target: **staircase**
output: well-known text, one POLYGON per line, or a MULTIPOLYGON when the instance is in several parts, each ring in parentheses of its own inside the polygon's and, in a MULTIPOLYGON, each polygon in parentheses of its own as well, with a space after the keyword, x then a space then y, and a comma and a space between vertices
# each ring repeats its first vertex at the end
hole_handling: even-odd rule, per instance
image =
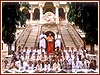
POLYGON ((36 40, 38 36, 39 29, 39 25, 34 25, 36 26, 32 25, 31 24, 30 32, 27 39, 25 43, 25 46, 23 47, 27 46, 29 48, 34 47, 36 42, 36 40))
POLYGON ((46 31, 44 32, 51 31, 55 34, 59 31, 62 38, 62 43, 63 47, 67 47, 65 46, 70 47, 75 47, 75 48, 79 46, 84 46, 84 43, 82 39, 74 28, 70 25, 66 23, 63 23, 59 25, 53 24, 46 24, 42 25, 36 24, 29 24, 22 33, 19 37, 16 42, 16 46, 18 49, 18 46, 22 46, 23 48, 27 46, 29 49, 32 47, 38 46, 39 40, 39 36, 41 33, 41 31, 46 31))
POLYGON ((75 47, 75 45, 73 41, 69 32, 68 31, 68 25, 62 25, 64 26, 60 26, 60 30, 62 38, 64 43, 64 47, 67 47, 65 46, 70 47, 75 47))
POLYGON ((36 43, 36 40, 38 36, 40 25, 36 24, 29 24, 24 30, 16 41, 16 48, 17 50, 18 46, 24 47, 23 48, 27 46, 30 50, 31 47, 34 47, 36 43))
POLYGON ((60 24, 59 27, 61 29, 59 29, 61 33, 64 44, 64 47, 67 47, 65 46, 70 47, 74 47, 75 48, 79 46, 81 47, 84 46, 84 42, 80 36, 77 32, 73 27, 73 26, 67 23, 64 23, 64 22, 60 24))

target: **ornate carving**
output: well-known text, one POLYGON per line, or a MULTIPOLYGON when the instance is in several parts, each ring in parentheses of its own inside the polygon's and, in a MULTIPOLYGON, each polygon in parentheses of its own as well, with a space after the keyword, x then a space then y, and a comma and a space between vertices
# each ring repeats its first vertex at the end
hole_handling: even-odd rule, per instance
POLYGON ((52 12, 48 12, 44 14, 43 17, 43 21, 47 23, 50 23, 48 22, 53 23, 55 22, 55 16, 52 12))

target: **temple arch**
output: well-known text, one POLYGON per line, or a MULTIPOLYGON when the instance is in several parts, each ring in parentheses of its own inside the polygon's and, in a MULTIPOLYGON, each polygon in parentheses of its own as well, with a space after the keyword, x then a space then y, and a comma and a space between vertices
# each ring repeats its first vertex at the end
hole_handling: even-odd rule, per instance
POLYGON ((37 7, 36 9, 35 7, 33 15, 33 20, 40 20, 40 11, 37 7))
POLYGON ((64 10, 63 8, 59 8, 59 17, 63 18, 64 19, 65 19, 65 15, 64 10))
POLYGON ((22 11, 25 15, 28 20, 30 17, 29 10, 27 8, 23 8, 25 9, 22 9, 22 11))
POLYGON ((43 14, 45 14, 47 12, 51 12, 55 14, 55 8, 53 3, 51 2, 46 2, 43 8, 43 14))
POLYGON ((55 33, 51 31, 46 31, 45 33, 47 37, 49 34, 50 32, 52 36, 55 37, 55 33))

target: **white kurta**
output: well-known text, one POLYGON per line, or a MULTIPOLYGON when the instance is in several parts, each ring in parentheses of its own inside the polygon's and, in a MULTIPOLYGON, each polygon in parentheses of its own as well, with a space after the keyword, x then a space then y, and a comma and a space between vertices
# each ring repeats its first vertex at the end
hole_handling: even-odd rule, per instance
POLYGON ((33 64, 38 63, 39 59, 40 61, 40 56, 35 57, 37 56, 33 56, 33 64))
POLYGON ((18 73, 19 72, 23 72, 27 69, 26 68, 25 66, 21 66, 20 64, 19 69, 18 73))
POLYGON ((71 58, 68 54, 67 58, 69 65, 72 65, 72 61, 73 57, 71 55, 71 58))
POLYGON ((41 72, 42 70, 42 64, 37 64, 36 67, 35 72, 38 72, 36 71, 41 72))
POLYGON ((54 63, 53 66, 53 71, 58 72, 62 71, 61 70, 60 65, 59 63, 54 63))
POLYGON ((49 72, 51 70, 50 65, 50 64, 47 65, 46 63, 44 66, 44 70, 45 72, 49 72))
POLYGON ((45 34, 42 34, 40 35, 39 48, 41 48, 41 47, 46 48, 46 40, 44 38, 46 38, 46 35, 45 34), (45 37, 43 38, 43 37, 45 37))
POLYGON ((28 64, 28 69, 29 71, 34 69, 34 65, 30 66, 28 64))
POLYGON ((55 49, 58 45, 59 48, 61 48, 61 37, 62 36, 58 35, 59 36, 55 35, 55 49))
POLYGON ((87 63, 84 62, 83 64, 81 60, 80 62, 79 65, 80 63, 80 68, 83 69, 87 69, 87 63))
POLYGON ((41 54, 40 58, 42 62, 45 62, 46 60, 46 56, 44 54, 44 58, 41 54))
POLYGON ((73 61, 72 64, 72 69, 79 69, 80 66, 78 61, 76 61, 76 65, 73 61))
POLYGON ((34 65, 32 63, 32 66, 29 66, 28 64, 28 68, 27 72, 31 73, 35 72, 34 69, 34 65))

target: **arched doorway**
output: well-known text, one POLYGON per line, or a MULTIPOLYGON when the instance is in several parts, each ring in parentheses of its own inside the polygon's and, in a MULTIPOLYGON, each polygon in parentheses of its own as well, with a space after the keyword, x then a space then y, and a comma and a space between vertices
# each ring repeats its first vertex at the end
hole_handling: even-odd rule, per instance
POLYGON ((45 12, 50 12, 54 13, 53 9, 51 8, 45 8, 45 10, 43 14, 47 13, 45 12))
POLYGON ((65 19, 65 15, 64 10, 63 8, 59 8, 59 18, 64 19, 65 19))
POLYGON ((34 11, 33 16, 33 20, 40 20, 40 11, 37 7, 34 11))
POLYGON ((55 36, 54 32, 50 31, 46 31, 45 33, 48 38, 48 36, 50 32, 53 37, 55 37, 55 36))
POLYGON ((25 7, 22 11, 25 15, 28 20, 30 17, 29 10, 26 8, 25 7))
POLYGON ((47 12, 51 12, 55 14, 55 8, 53 2, 46 2, 43 8, 43 14, 45 14, 47 12))

